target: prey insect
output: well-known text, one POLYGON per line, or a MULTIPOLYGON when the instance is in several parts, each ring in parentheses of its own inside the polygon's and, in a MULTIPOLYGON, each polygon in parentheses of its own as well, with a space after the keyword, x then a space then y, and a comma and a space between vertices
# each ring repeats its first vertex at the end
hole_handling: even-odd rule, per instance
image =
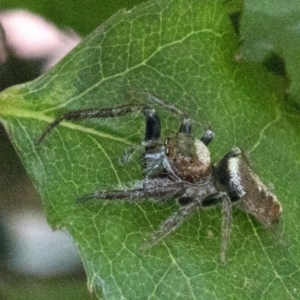
MULTIPOLYGON (((144 151, 141 157, 141 162, 144 172, 145 179, 135 182, 132 188, 121 190, 101 190, 82 196, 78 201, 83 202, 94 199, 120 201, 129 201, 133 202, 149 200, 163 202, 173 198, 177 199, 180 206, 177 212, 164 221, 145 248, 149 248, 174 231, 197 210, 222 204, 222 238, 220 255, 221 263, 225 264, 225 256, 230 237, 232 221, 232 203, 242 210, 252 215, 266 228, 273 226, 279 221, 282 210, 281 205, 277 198, 262 182, 252 169, 245 152, 239 148, 233 148, 216 164, 212 164, 208 147, 214 137, 213 131, 207 130, 199 140, 192 135, 192 121, 178 110, 182 120, 178 133, 170 134, 165 140, 160 140, 161 132, 160 118, 154 108, 140 104, 126 104, 110 108, 88 109, 69 112, 58 118, 47 127, 39 139, 40 144, 47 134, 63 120, 76 120, 92 118, 112 118, 139 111, 143 112, 145 119, 145 138, 137 147, 142 147, 144 151)), ((166 108, 169 106, 163 100, 156 98, 158 103, 166 108)), ((125 161, 134 152, 136 147, 127 152, 125 161)))

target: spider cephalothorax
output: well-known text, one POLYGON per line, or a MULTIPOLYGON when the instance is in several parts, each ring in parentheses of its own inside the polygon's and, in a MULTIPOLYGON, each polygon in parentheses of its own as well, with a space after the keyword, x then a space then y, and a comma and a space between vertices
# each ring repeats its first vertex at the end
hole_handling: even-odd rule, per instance
MULTIPOLYGON (((43 140, 46 134, 63 120, 74 120, 92 118, 118 117, 122 115, 140 110, 144 112, 146 123, 145 138, 140 145, 145 149, 141 159, 144 170, 145 179, 134 183, 132 188, 121 190, 100 190, 79 198, 80 202, 96 198, 102 199, 136 201, 148 199, 156 201, 162 201, 172 198, 177 198, 181 208, 173 215, 168 218, 154 234, 152 239, 145 247, 150 247, 173 231, 195 211, 201 208, 222 204, 223 210, 221 257, 221 262, 225 263, 225 253, 229 239, 231 227, 231 206, 234 201, 241 210, 253 215, 264 227, 269 227, 279 222, 282 210, 281 205, 277 198, 261 181, 252 169, 244 151, 239 148, 234 148, 230 151, 215 165, 211 164, 210 153, 207 147, 215 135, 211 130, 207 130, 201 139, 196 139, 191 133, 191 120, 184 117, 178 133, 169 135, 164 141, 160 141, 160 119, 154 109, 140 105, 127 104, 111 108, 91 109, 70 112, 60 117, 48 126, 40 138, 39 143, 43 140)), ((168 107, 160 98, 158 103, 168 107)))
POLYGON ((179 133, 171 135, 166 139, 164 143, 165 149, 165 153, 168 158, 171 167, 174 173, 180 178, 185 181, 195 183, 204 181, 205 182, 210 178, 212 171, 212 167, 210 157, 210 153, 204 143, 199 140, 195 139, 191 134, 187 133, 179 132, 179 133))

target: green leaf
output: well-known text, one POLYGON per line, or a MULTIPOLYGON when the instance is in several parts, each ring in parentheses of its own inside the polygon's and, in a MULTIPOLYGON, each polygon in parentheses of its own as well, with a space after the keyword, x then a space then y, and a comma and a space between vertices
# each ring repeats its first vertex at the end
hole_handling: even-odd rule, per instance
POLYGON ((275 70, 279 69, 281 64, 278 59, 274 60, 274 53, 278 55, 284 61, 286 70, 291 83, 290 90, 291 96, 300 104, 300 76, 299 72, 300 66, 299 52, 300 44, 300 2, 296 0, 285 1, 284 6, 281 0, 254 0, 245 0, 241 22, 242 45, 241 50, 242 58, 249 61, 272 63, 275 70))
MULTIPOLYGON (((87 271, 89 289, 100 295, 101 289, 106 299, 225 299, 297 299, 300 293, 299 268, 300 259, 298 190, 300 157, 299 152, 299 116, 296 106, 289 102, 283 102, 284 80, 271 76, 259 65, 242 63, 234 60, 238 42, 220 1, 178 0, 158 0, 148 2, 130 11, 120 11, 90 35, 67 57, 49 73, 30 83, 4 91, 0 98, 0 117, 24 164, 42 196, 49 223, 55 228, 67 230, 78 245, 87 271), (145 104, 148 98, 140 92, 151 93, 180 108, 193 119, 211 126, 217 135, 210 148, 213 160, 217 161, 235 145, 248 150, 255 170, 266 184, 272 184, 285 212, 276 234, 266 230, 253 218, 238 210, 233 211, 233 225, 226 266, 221 266, 219 261, 221 240, 221 207, 198 211, 174 233, 145 253, 139 251, 156 228, 178 208, 174 200, 163 204, 146 202, 137 204, 119 201, 97 201, 76 205, 75 198, 98 189, 117 188, 143 178, 139 158, 135 158, 125 166, 120 165, 119 160, 125 150, 141 141, 144 134, 144 117, 138 114, 124 116, 119 118, 64 122, 46 137, 42 144, 37 147, 36 142, 45 127, 58 116, 71 110, 95 107, 110 107, 134 100, 145 104)), ((156 107, 162 119, 163 137, 179 128, 180 119, 164 108, 156 107)), ((204 128, 194 126, 195 136, 201 136, 204 128)))

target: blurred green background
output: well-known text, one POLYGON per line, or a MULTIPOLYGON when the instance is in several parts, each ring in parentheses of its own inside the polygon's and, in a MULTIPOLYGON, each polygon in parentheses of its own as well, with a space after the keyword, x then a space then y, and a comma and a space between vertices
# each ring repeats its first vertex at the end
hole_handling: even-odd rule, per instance
POLYGON ((40 15, 53 22, 60 27, 70 27, 83 36, 87 35, 117 11, 124 8, 129 9, 145 1, 139 0, 113 0, 115 1, 107 0, 89 0, 85 1, 71 0, 62 1, 58 0, 49 0, 51 1, 44 0, 40 1, 34 0, 17 1, 9 0, 1 1, 0 8, 1 10, 18 8, 30 10, 30 11, 40 15))

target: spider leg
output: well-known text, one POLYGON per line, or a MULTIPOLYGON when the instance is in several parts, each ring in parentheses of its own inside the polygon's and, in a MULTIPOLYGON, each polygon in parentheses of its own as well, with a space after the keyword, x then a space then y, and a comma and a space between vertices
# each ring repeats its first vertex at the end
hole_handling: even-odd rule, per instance
POLYGON ((227 193, 223 192, 219 192, 211 194, 202 201, 202 206, 204 207, 218 205, 216 204, 222 203, 222 240, 220 256, 221 263, 224 265, 226 260, 225 256, 229 241, 231 232, 232 216, 232 201, 227 193))
POLYGON ((150 242, 146 244, 143 248, 145 250, 149 249, 175 230, 191 215, 198 209, 201 207, 213 206, 222 203, 222 211, 223 215, 222 220, 222 240, 220 256, 221 263, 225 265, 226 257, 226 252, 228 245, 231 231, 232 217, 232 203, 227 193, 223 192, 217 192, 204 198, 202 202, 198 201, 194 201, 188 202, 177 212, 170 217, 160 226, 159 230, 155 232, 150 242))
POLYGON ((144 142, 137 144, 125 150, 119 160, 120 164, 123 165, 127 164, 132 158, 132 157, 142 149, 144 148, 144 142))
POLYGON ((191 215, 200 207, 201 207, 201 203, 196 201, 193 201, 182 207, 174 214, 166 220, 154 234, 151 239, 151 241, 146 244, 146 245, 142 247, 143 250, 147 250, 167 236, 174 231, 191 215))
POLYGON ((231 231, 232 219, 232 204, 231 200, 228 195, 223 197, 222 206, 222 243, 221 248, 220 259, 222 264, 225 265, 226 259, 226 251, 229 243, 231 231))
POLYGON ((179 182, 174 183, 168 182, 166 184, 159 186, 158 185, 155 180, 149 180, 147 183, 143 182, 141 183, 141 187, 135 189, 121 190, 103 190, 97 191, 93 193, 85 195, 77 199, 77 202, 85 202, 89 200, 95 199, 108 200, 125 200, 129 201, 136 200, 144 201, 145 198, 151 198, 159 201, 176 197, 184 193, 185 189, 184 184, 179 182), (152 186, 147 188, 147 185, 151 185, 152 186))
POLYGON ((62 115, 49 124, 43 132, 37 142, 38 145, 44 140, 45 136, 63 121, 66 120, 76 120, 96 118, 105 118, 116 117, 142 110, 144 106, 142 105, 124 104, 126 105, 122 105, 110 108, 99 108, 71 111, 67 113, 62 115))
POLYGON ((137 93, 143 94, 148 96, 148 100, 151 101, 152 101, 159 105, 180 116, 186 116, 186 114, 177 107, 175 105, 168 103, 162 99, 154 95, 147 92, 139 92, 137 93))

